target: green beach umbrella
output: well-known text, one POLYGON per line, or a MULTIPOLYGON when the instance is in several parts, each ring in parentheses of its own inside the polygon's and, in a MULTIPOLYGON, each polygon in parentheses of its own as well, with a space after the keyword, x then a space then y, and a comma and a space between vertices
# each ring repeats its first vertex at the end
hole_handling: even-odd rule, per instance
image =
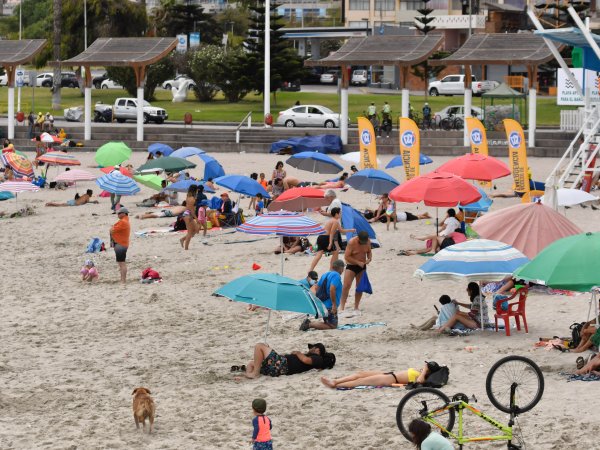
POLYGON ((137 168, 137 172, 140 172, 156 170, 164 170, 168 172, 178 172, 185 169, 197 167, 195 166, 197 165, 185 159, 176 157, 162 157, 156 159, 150 160, 141 166, 137 168))
POLYGON ((134 180, 143 185, 152 189, 159 191, 162 189, 162 184, 163 178, 160 177, 154 174, 148 174, 144 175, 133 175, 134 180))
POLYGON ((589 292, 595 287, 600 285, 600 233, 592 233, 588 232, 559 239, 545 248, 532 260, 514 273, 515 278, 523 279, 554 288, 582 292, 589 292))
POLYGON ((97 149, 94 159, 100 166, 105 167, 119 165, 131 157, 132 151, 124 142, 108 142, 97 149))

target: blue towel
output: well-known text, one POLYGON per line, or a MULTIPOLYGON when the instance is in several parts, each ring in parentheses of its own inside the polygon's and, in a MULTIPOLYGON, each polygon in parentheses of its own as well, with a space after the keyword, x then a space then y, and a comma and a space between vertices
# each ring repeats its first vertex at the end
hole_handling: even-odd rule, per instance
POLYGON ((357 329, 374 327, 379 326, 386 326, 386 323, 382 322, 372 322, 368 323, 361 323, 347 324, 339 326, 337 329, 340 330, 357 329))

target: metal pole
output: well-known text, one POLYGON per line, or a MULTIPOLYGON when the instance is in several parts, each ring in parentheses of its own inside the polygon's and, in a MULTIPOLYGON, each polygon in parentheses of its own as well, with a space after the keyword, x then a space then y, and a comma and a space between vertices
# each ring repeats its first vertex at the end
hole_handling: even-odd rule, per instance
POLYGON ((22 38, 22 0, 20 0, 19 11, 19 40, 23 39, 22 38))
POLYGON ((84 0, 84 12, 83 10, 84 16, 84 49, 87 49, 87 0, 84 0))
POLYGON ((270 112, 270 42, 270 0, 265 0, 265 23, 264 46, 264 86, 263 90, 264 104, 264 114, 265 118, 270 112))
POLYGON ((266 326, 265 339, 265 343, 267 343, 267 339, 269 328, 270 319, 271 315, 271 309, 269 309, 268 316, 267 324, 266 326))
POLYGON ((468 37, 471 37, 472 33, 472 0, 469 0, 468 6, 469 10, 469 15, 468 13, 469 21, 469 30, 468 37))

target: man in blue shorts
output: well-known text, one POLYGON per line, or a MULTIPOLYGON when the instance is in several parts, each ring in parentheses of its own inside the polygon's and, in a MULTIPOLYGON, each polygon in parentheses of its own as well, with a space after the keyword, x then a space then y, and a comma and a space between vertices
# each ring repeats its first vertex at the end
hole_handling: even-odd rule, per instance
POLYGON ((306 331, 310 328, 325 330, 333 329, 337 328, 338 322, 338 314, 337 309, 340 303, 343 286, 341 276, 344 270, 346 264, 341 260, 337 260, 332 263, 332 270, 324 274, 316 285, 312 287, 313 292, 317 293, 321 286, 325 285, 328 296, 323 302, 328 311, 328 316, 323 318, 323 322, 317 321, 304 320, 300 327, 300 331, 306 331))

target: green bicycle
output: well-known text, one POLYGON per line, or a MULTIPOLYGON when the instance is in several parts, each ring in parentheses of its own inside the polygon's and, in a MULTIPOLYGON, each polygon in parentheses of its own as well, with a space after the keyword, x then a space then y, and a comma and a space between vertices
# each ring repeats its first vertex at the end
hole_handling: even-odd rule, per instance
POLYGON ((511 415, 507 426, 485 414, 471 405, 467 395, 460 393, 453 396, 452 400, 439 390, 434 388, 418 388, 408 393, 399 403, 396 415, 397 425, 404 436, 412 442, 408 426, 414 418, 420 419, 439 429, 444 436, 454 438, 462 449, 464 444, 471 442, 506 440, 508 450, 522 450, 525 445, 519 433, 513 430, 517 416, 530 410, 541 400, 544 389, 544 379, 540 368, 531 360, 522 356, 513 355, 503 358, 495 363, 488 373, 486 380, 486 392, 492 404, 501 411, 511 415), (465 436, 463 432, 463 416, 465 409, 499 430, 501 434, 490 436, 465 436), (456 434, 452 432, 458 412, 458 430, 456 434))

